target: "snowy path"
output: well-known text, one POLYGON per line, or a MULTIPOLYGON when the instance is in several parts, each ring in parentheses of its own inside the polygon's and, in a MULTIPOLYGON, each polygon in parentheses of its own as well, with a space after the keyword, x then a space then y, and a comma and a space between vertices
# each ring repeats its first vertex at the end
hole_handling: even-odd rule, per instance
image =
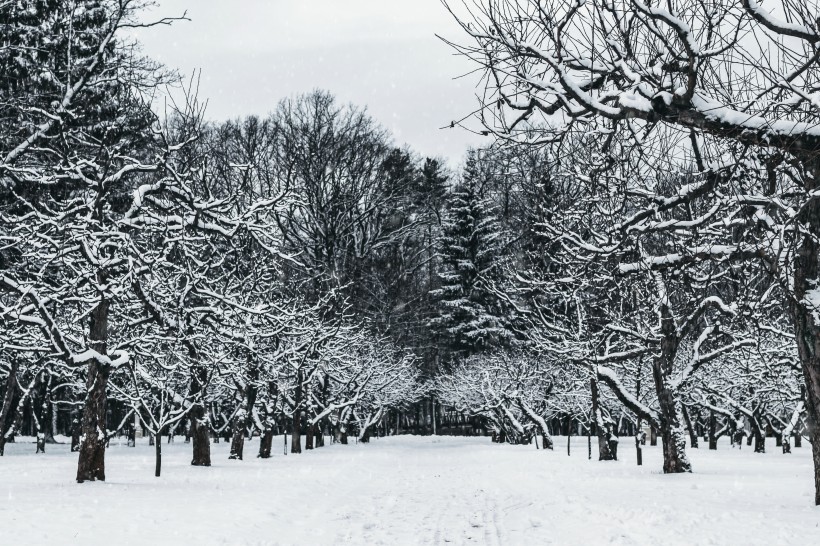
MULTIPOLYGON (((624 441, 622 462, 608 463, 588 462, 585 438, 573 442, 573 457, 566 457, 564 440, 558 439, 556 452, 535 451, 534 446, 493 446, 487 438, 398 438, 377 439, 370 445, 331 446, 296 456, 279 454, 270 460, 227 461, 227 443, 213 445, 214 467, 193 469, 188 464, 191 447, 181 442, 164 446, 164 477, 153 478, 153 448, 112 446, 107 457, 108 483, 76 485, 72 481, 76 459, 64 445, 48 446, 49 454, 34 457, 32 444, 12 444, 0 462, 0 541, 4 544, 304 544, 486 544, 490 545, 581 544, 657 545, 698 544, 820 544, 820 509, 812 507, 810 446, 787 456, 774 452, 757 456, 749 449, 731 450, 724 443, 719 451, 692 450, 694 475, 668 476, 660 475, 660 448, 645 448, 645 467, 634 465, 634 446, 624 441)), ((256 440, 246 446, 246 453, 256 452, 256 440)))

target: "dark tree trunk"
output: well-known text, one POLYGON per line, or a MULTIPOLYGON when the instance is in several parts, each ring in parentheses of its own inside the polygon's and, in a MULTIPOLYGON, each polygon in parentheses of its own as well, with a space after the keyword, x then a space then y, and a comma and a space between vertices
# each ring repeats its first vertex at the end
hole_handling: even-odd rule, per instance
POLYGON ((322 424, 316 424, 315 447, 317 448, 324 447, 325 445, 324 432, 324 428, 322 424))
POLYGON ((86 481, 105 480, 105 447, 106 441, 104 432, 106 425, 106 391, 108 376, 108 372, 100 365, 95 360, 89 366, 87 385, 87 395, 81 425, 82 435, 79 450, 79 457, 77 477, 78 484, 86 481))
MULTIPOLYGON (((88 367, 87 390, 81 426, 82 430, 82 437, 79 452, 77 482, 82 483, 86 481, 105 480, 106 414, 108 368, 101 363, 91 359, 88 367)), ((108 320, 110 302, 103 298, 91 313, 90 334, 90 348, 102 356, 107 356, 108 320)))
POLYGON ((45 453, 45 429, 47 417, 47 411, 46 392, 47 386, 43 385, 41 389, 41 395, 38 400, 32 399, 32 416, 36 429, 36 454, 45 453))
POLYGON ((754 440, 754 453, 765 453, 765 431, 760 425, 760 421, 756 415, 749 420, 752 433, 749 438, 754 440))
POLYGON ((263 459, 270 458, 272 450, 272 445, 274 433, 274 426, 276 425, 275 412, 276 403, 278 399, 278 384, 274 381, 268 382, 268 399, 264 405, 265 413, 264 427, 260 434, 260 445, 258 457, 263 459))
MULTIPOLYGON (((542 431, 542 445, 543 449, 548 450, 554 450, 554 443, 552 437, 548 432, 545 435, 542 431)), ((537 438, 536 441, 537 444, 537 438)))
POLYGON ((132 424, 132 425, 128 427, 127 432, 127 443, 128 447, 136 447, 136 426, 132 424))
POLYGON ((300 368, 297 374, 297 383, 294 396, 294 411, 292 420, 291 441, 291 454, 300 454, 302 450, 301 447, 301 431, 302 409, 302 372, 300 368))
POLYGON ((243 455, 245 434, 244 433, 244 427, 237 427, 234 427, 232 438, 229 459, 234 460, 243 460, 243 455))
POLYGON ((652 366, 653 378, 659 405, 659 411, 663 457, 663 473, 676 473, 691 472, 691 466, 685 453, 685 438, 680 417, 681 404, 676 394, 666 382, 666 378, 672 373, 674 360, 678 345, 677 332, 674 320, 666 305, 662 305, 661 316, 662 314, 661 327, 664 336, 661 342, 661 353, 653 361, 652 366))
POLYGON ((320 435, 319 428, 317 424, 313 423, 314 424, 309 424, 307 429, 306 434, 305 446, 306 450, 310 450, 314 449, 314 445, 317 443, 317 439, 320 435))
POLYGON ((334 433, 336 442, 346 445, 348 444, 348 428, 350 415, 349 408, 344 408, 340 413, 338 422, 337 422, 334 433))
POLYGON ((305 441, 305 450, 313 450, 314 446, 314 430, 312 425, 308 425, 306 430, 305 441))
POLYGON ((569 416, 567 416, 566 428, 567 436, 567 455, 570 456, 571 454, 571 444, 572 422, 572 418, 569 416))
POLYGON ((593 418, 595 421, 595 427, 598 440, 599 457, 599 461, 617 460, 617 454, 613 450, 611 424, 605 421, 603 411, 600 407, 599 402, 599 398, 598 381, 596 377, 592 377, 590 381, 593 418))
POLYGON ((190 428, 190 433, 193 445, 193 455, 191 463, 192 466, 211 466, 210 447, 210 432, 209 413, 204 404, 204 387, 207 381, 207 372, 203 367, 198 367, 193 370, 191 393, 195 396, 195 402, 189 414, 190 428))
POLYGON ((71 435, 72 435, 71 442, 71 452, 79 452, 80 448, 81 424, 81 412, 76 409, 72 410, 71 435))
POLYGON ((230 459, 237 459, 242 460, 245 434, 247 430, 252 430, 253 419, 252 417, 258 393, 258 388, 257 383, 259 376, 259 370, 252 362, 248 376, 248 383, 246 387, 242 410, 237 415, 234 421, 234 428, 231 446, 230 459))
POLYGON ((273 428, 266 428, 263 432, 260 438, 260 445, 258 457, 263 459, 270 458, 272 449, 273 433, 273 428))
POLYGON ((300 409, 295 411, 291 423, 291 448, 290 452, 293 454, 299 454, 302 452, 301 437, 301 431, 302 411, 300 409))
POLYGON ((53 439, 53 435, 50 431, 52 425, 51 420, 53 409, 53 405, 51 401, 51 388, 52 376, 47 373, 47 380, 44 373, 42 379, 40 389, 40 395, 34 406, 32 414, 37 428, 36 453, 45 453, 45 445, 51 437, 51 443, 55 443, 53 439))
MULTIPOLYGON (((815 199, 807 202, 806 206, 802 208, 798 219, 810 228, 810 234, 804 235, 797 251, 793 270, 794 296, 788 300, 795 331, 796 341, 806 387, 806 403, 808 430, 812 444, 815 488, 815 504, 820 506, 820 325, 814 321, 815 309, 805 301, 807 293, 815 287, 820 275, 820 247, 814 238, 820 234, 820 203, 815 199)), ((817 164, 817 159, 813 159, 813 178, 809 178, 806 184, 806 191, 816 191, 817 180, 820 179, 820 168, 817 164)))
POLYGON ((11 364, 8 377, 7 378, 2 407, 0 410, 0 456, 4 455, 4 449, 7 439, 7 434, 10 430, 16 418, 15 412, 13 408, 17 408, 17 376, 18 364, 15 359, 11 364))
POLYGON ((642 422, 640 418, 638 418, 636 426, 635 440, 636 452, 637 465, 642 466, 643 459, 642 458, 642 422))
POLYGON ((155 477, 160 477, 161 473, 161 431, 156 433, 155 440, 155 477))
POLYGON ((380 407, 373 416, 368 415, 364 422, 364 429, 360 431, 359 437, 359 441, 363 443, 369 443, 373 433, 373 431, 381 422, 383 414, 383 408, 380 407))
POLYGON ((717 450, 717 418, 715 412, 712 410, 710 410, 708 433, 709 443, 709 450, 717 450))
POLYGON ((685 439, 677 411, 679 402, 675 399, 670 391, 665 390, 662 397, 659 397, 662 420, 661 438, 664 458, 663 469, 664 473, 674 473, 691 472, 691 466, 685 453, 685 439))
POLYGON ((359 442, 364 443, 369 443, 372 433, 372 427, 368 426, 366 426, 364 432, 363 430, 359 439, 359 442))
POLYGON ((694 428, 691 422, 690 416, 688 411, 685 405, 681 404, 681 412, 685 422, 688 433, 690 437, 690 443, 691 447, 697 449, 698 447, 698 437, 694 428))

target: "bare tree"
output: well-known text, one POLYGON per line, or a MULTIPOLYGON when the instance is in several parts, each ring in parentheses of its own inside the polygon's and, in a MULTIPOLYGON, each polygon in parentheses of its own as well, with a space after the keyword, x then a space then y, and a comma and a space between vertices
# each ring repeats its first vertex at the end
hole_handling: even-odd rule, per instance
MULTIPOLYGON (((678 0, 656 6, 641 0, 582 2, 488 0, 478 2, 471 18, 461 17, 462 28, 475 42, 458 48, 486 69, 487 90, 481 116, 488 129, 504 138, 526 142, 559 141, 569 128, 598 133, 607 144, 625 136, 638 148, 657 151, 658 134, 676 134, 673 154, 688 156, 699 165, 697 179, 671 196, 655 190, 634 205, 633 213, 608 233, 615 243, 648 231, 690 231, 724 225, 721 244, 696 245, 675 254, 654 251, 637 259, 636 266, 656 270, 671 269, 706 260, 759 260, 775 271, 785 294, 784 307, 789 308, 807 391, 807 410, 813 424, 820 421, 820 358, 814 348, 820 338, 815 290, 820 264, 820 209, 815 195, 820 183, 820 137, 816 131, 817 103, 812 100, 820 70, 820 32, 816 18, 817 1, 785 1, 773 11, 754 0, 705 2, 678 0), (705 213, 688 219, 684 210, 699 201, 705 213), (672 223, 657 220, 666 212, 680 212, 672 223), (544 120, 546 129, 531 133, 536 119, 544 120), (739 226, 731 218, 745 219, 739 226)), ((816 502, 820 505, 820 427, 812 425, 816 502)))

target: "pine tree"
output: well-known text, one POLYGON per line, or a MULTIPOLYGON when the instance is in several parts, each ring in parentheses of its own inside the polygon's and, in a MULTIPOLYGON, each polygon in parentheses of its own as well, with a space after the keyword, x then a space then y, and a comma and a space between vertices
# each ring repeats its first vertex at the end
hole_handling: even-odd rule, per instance
POLYGON ((480 158, 476 152, 470 152, 461 181, 447 196, 441 234, 438 243, 440 264, 438 274, 441 286, 430 292, 435 302, 435 315, 429 323, 438 336, 441 348, 446 355, 458 358, 508 344, 513 338, 512 321, 508 311, 492 289, 502 280, 506 258, 507 238, 496 215, 491 201, 484 193, 488 176, 482 172, 480 158))

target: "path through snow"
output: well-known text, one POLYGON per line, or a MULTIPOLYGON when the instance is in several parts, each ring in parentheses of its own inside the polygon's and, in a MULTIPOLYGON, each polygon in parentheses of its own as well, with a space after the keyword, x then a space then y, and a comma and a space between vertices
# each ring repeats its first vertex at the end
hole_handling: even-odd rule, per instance
MULTIPOLYGON (((189 467, 190 446, 180 441, 164 446, 163 478, 153 478, 153 448, 112 446, 107 455, 107 483, 73 484, 76 458, 65 445, 47 446, 49 453, 35 456, 33 443, 10 444, 0 463, 0 535, 3 544, 292 544, 309 545, 332 544, 484 544, 493 545, 582 544, 655 545, 712 544, 820 544, 820 509, 812 506, 810 447, 795 449, 791 456, 773 452, 758 456, 745 446, 739 452, 722 443, 719 451, 691 450, 695 474, 668 476, 660 474, 660 447, 645 448, 645 467, 635 466, 632 441, 623 441, 622 462, 604 463, 587 460, 586 439, 573 439, 573 456, 566 457, 565 439, 556 438, 556 452, 537 451, 534 446, 492 445, 488 438, 406 437, 376 439, 369 445, 330 446, 297 456, 280 454, 269 460, 228 461, 226 443, 213 444, 213 468, 189 467)), ((245 453, 255 453, 257 439, 246 445, 245 453)))

